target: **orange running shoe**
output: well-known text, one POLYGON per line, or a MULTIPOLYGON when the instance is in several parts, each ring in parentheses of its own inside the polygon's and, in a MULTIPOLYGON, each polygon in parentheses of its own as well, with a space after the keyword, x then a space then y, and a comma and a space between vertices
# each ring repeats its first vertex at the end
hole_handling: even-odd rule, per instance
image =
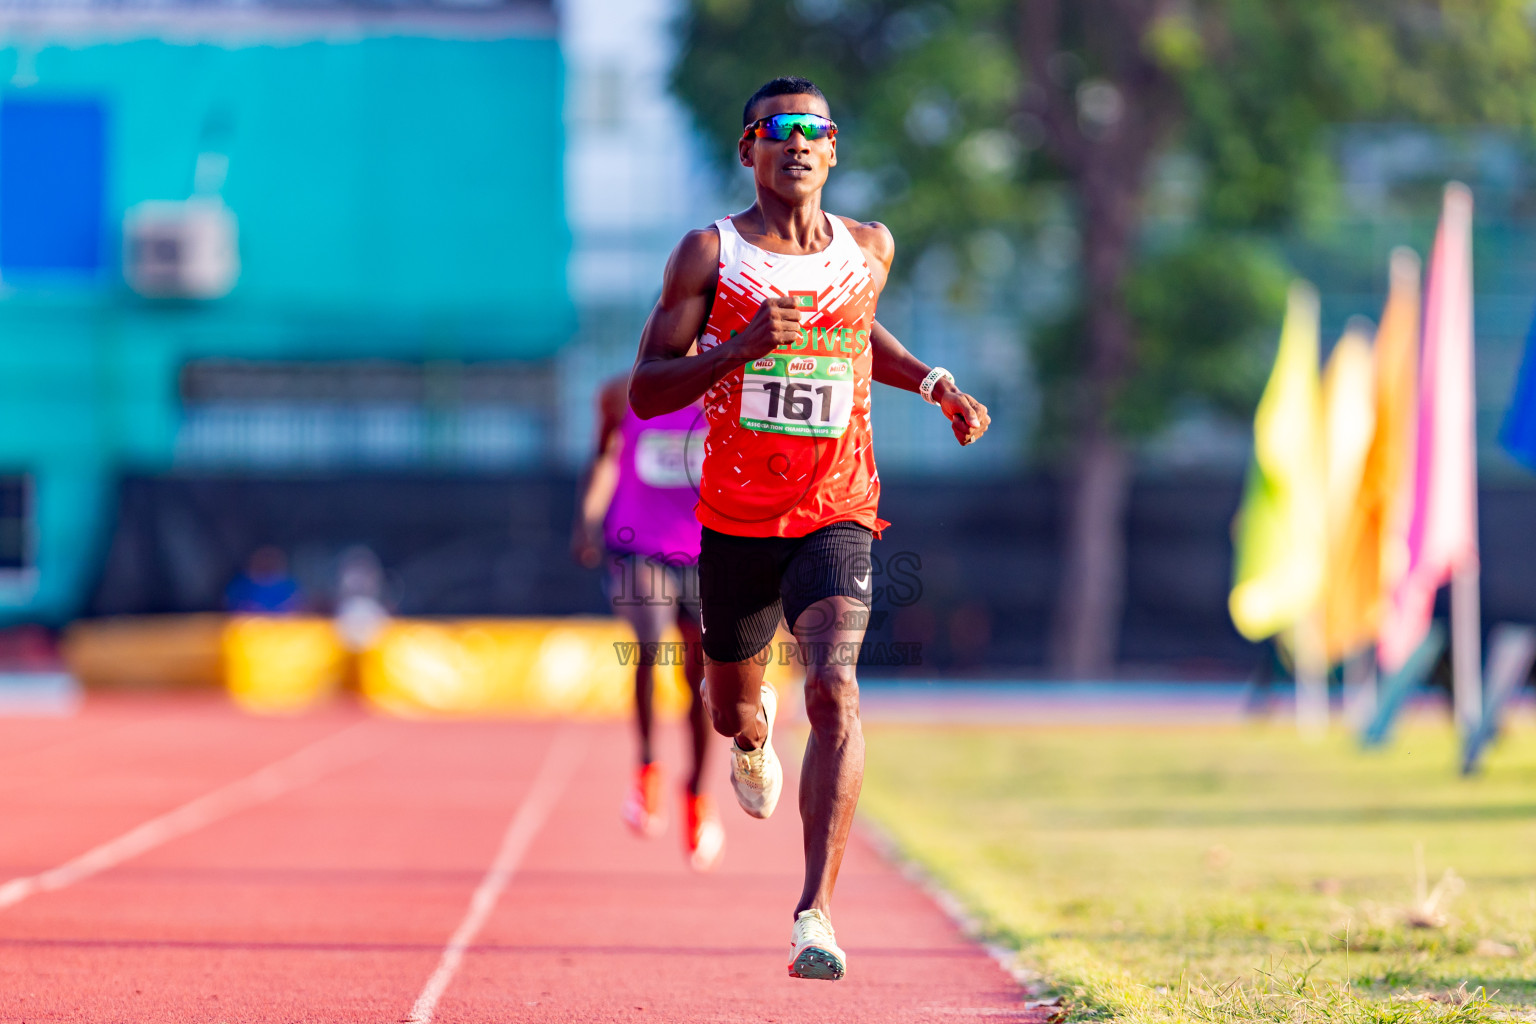
POLYGON ((664 832, 666 821, 662 801, 662 772, 659 764, 654 762, 638 767, 634 782, 621 808, 621 815, 625 823, 638 834, 647 838, 653 838, 664 832))
POLYGON ((690 866, 696 871, 705 872, 717 866, 723 855, 724 832, 713 803, 707 795, 688 793, 685 789, 684 798, 687 812, 685 838, 690 866))

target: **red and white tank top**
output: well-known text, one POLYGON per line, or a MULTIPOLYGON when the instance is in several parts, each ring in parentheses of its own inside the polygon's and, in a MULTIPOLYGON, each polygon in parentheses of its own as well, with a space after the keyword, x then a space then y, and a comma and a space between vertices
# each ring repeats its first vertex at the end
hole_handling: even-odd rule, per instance
POLYGON ((870 340, 878 300, 872 273, 857 242, 839 217, 828 216, 833 238, 826 250, 801 256, 772 253, 745 242, 728 217, 715 222, 720 240, 719 283, 699 347, 702 352, 743 331, 766 298, 789 295, 800 309, 800 336, 795 342, 729 373, 705 394, 707 433, 697 514, 703 526, 730 535, 799 537, 838 521, 858 522, 878 534, 888 524, 877 517, 879 486, 869 421, 872 359, 870 340))

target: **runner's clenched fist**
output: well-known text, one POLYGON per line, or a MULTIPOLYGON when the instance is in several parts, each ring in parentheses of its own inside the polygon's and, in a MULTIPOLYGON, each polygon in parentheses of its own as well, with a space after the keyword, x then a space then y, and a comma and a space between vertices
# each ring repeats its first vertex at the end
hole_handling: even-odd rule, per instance
POLYGON ((936 396, 941 409, 951 422, 952 429, 961 446, 972 444, 986 432, 990 424, 990 417, 986 406, 950 384, 936 396))
POLYGON ((741 362, 749 362, 766 355, 781 347, 787 347, 800 337, 800 314, 789 296, 776 296, 764 300, 745 329, 730 341, 741 362))

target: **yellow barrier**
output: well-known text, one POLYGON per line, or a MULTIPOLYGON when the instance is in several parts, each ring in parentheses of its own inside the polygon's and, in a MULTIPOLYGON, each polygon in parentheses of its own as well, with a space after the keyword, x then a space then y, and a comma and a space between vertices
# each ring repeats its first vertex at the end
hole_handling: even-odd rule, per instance
MULTIPOLYGON (((362 696, 379 711, 401 716, 476 715, 618 718, 631 714, 636 653, 630 628, 619 619, 590 617, 443 621, 399 619, 387 623, 368 650, 352 656, 340 641, 331 620, 325 618, 201 615, 82 621, 71 627, 62 646, 71 671, 88 686, 154 689, 221 685, 242 708, 257 713, 298 713, 331 698, 354 676, 362 696)), ((667 655, 656 669, 656 709, 664 718, 681 716, 689 704, 688 688, 673 645, 681 639, 674 631, 665 638, 667 655)), ((785 695, 803 678, 797 666, 780 663, 782 632, 774 641, 767 679, 785 695)))
MULTIPOLYGON (((380 710, 396 715, 517 715, 610 718, 628 716, 633 706, 634 657, 632 632, 621 620, 606 618, 553 618, 448 622, 397 620, 387 626, 359 663, 359 681, 363 695, 380 710)), ((656 707, 659 714, 670 717, 682 714, 690 700, 681 664, 661 664, 656 671, 656 707)), ((768 678, 781 691, 798 680, 793 667, 774 664, 768 678)), ((680 640, 674 632, 666 641, 680 640)))
POLYGON ((289 713, 303 711, 334 695, 342 685, 349 657, 329 619, 282 617, 239 616, 229 619, 223 633, 224 678, 227 692, 243 709, 260 713, 289 713))
POLYGON ((83 685, 95 689, 161 690, 219 686, 222 677, 221 645, 226 616, 215 614, 179 616, 139 616, 81 620, 70 625, 63 638, 61 652, 69 670, 83 685))
MULTIPOLYGON (((632 704, 633 670, 619 653, 634 637, 622 621, 599 618, 472 620, 458 622, 396 621, 389 624, 361 659, 359 677, 362 694, 380 709, 396 714, 524 714, 542 716, 615 717, 627 714, 632 704)), ((688 700, 680 667, 661 667, 657 674, 657 707, 664 713, 676 713, 688 700)))

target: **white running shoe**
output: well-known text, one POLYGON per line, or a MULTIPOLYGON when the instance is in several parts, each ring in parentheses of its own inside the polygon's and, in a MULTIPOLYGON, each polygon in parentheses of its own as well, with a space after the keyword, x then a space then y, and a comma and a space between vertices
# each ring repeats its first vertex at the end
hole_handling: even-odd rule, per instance
POLYGON ((776 693, 771 685, 764 683, 761 690, 761 703, 767 727, 763 742, 755 749, 747 751, 741 750, 733 739, 731 745, 732 763, 731 782, 740 806, 751 816, 761 819, 769 818, 776 806, 783 786, 783 772, 772 746, 771 739, 777 701, 776 693))
POLYGON ((792 941, 792 954, 788 967, 789 977, 814 980, 841 980, 846 973, 847 957, 836 943, 834 932, 829 919, 815 908, 800 912, 794 926, 792 941))

